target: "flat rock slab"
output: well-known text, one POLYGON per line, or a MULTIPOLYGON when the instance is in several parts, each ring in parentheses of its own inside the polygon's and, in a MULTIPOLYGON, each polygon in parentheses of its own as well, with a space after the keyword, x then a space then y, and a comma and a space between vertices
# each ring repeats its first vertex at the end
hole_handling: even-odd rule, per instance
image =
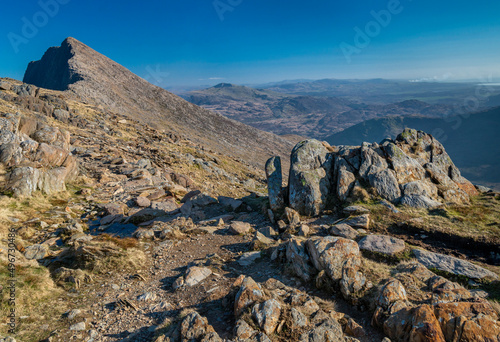
POLYGON ((453 257, 445 255, 417 249, 414 249, 413 252, 419 262, 429 268, 434 268, 457 275, 462 275, 474 279, 493 278, 498 280, 498 275, 482 267, 476 265, 470 262, 453 257))
POLYGON ((212 272, 209 268, 193 266, 193 267, 189 268, 185 276, 185 280, 184 284, 187 286, 194 286, 200 283, 212 274, 212 272))
POLYGON ((352 227, 359 228, 368 229, 370 224, 370 215, 368 214, 365 214, 357 216, 352 216, 341 222, 342 223, 346 224, 352 227))
POLYGON ((341 223, 335 225, 331 227, 330 231, 329 231, 331 235, 339 236, 345 238, 353 240, 360 234, 354 229, 350 226, 346 224, 341 223))
POLYGON ((253 252, 249 252, 245 253, 239 258, 238 263, 242 266, 248 266, 254 262, 261 257, 261 252, 259 251, 255 251, 253 252))
POLYGON ((403 252, 405 248, 405 244, 403 240, 396 238, 388 236, 382 235, 368 235, 362 239, 359 243, 359 248, 362 250, 367 250, 367 251, 380 253, 388 255, 394 255, 403 252))

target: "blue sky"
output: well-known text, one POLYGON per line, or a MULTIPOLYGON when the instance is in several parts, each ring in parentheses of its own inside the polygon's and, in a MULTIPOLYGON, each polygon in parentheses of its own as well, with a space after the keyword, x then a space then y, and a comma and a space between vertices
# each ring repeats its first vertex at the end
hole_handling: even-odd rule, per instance
POLYGON ((213 84, 221 82, 256 83, 302 78, 399 78, 410 79, 433 78, 440 80, 473 79, 483 81, 491 77, 500 78, 500 2, 496 0, 478 0, 474 2, 461 0, 399 0, 370 1, 312 0, 308 1, 286 0, 206 0, 150 1, 146 4, 127 0, 42 0, 4 1, 0 18, 0 76, 21 79, 29 61, 39 59, 48 47, 59 45, 67 36, 72 36, 151 81, 163 86, 213 84), (36 30, 30 32, 22 27, 32 24, 36 30), (383 20, 377 22, 373 14, 377 12, 383 20))

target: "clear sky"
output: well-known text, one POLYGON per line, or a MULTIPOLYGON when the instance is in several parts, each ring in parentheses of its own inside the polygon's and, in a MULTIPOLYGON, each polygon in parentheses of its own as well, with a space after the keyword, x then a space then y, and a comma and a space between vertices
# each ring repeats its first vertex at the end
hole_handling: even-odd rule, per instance
POLYGON ((47 47, 59 45, 67 36, 72 36, 156 84, 164 86, 211 84, 222 82, 243 83, 256 83, 303 78, 389 78, 453 80, 458 79, 486 80, 489 76, 497 80, 500 76, 500 1, 496 0, 330 0, 175 0, 150 1, 110 0, 25 0, 3 2, 0 17, 0 76, 21 79, 29 61, 40 59, 47 47))

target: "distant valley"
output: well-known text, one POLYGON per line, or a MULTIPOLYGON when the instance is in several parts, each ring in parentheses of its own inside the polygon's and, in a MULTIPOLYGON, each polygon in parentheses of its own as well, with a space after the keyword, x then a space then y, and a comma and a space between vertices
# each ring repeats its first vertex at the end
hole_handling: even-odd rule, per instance
MULTIPOLYGON (((292 134, 322 139, 334 133, 339 132, 355 124, 371 119, 397 115, 410 116, 420 116, 432 118, 450 115, 455 111, 454 106, 447 104, 431 104, 418 100, 405 100, 395 103, 366 103, 341 97, 292 94, 287 94, 268 89, 258 89, 225 83, 207 89, 189 92, 183 96, 188 101, 233 119, 263 130, 280 135, 287 134, 292 134)), ((278 90, 283 90, 285 86, 272 88, 278 90)))

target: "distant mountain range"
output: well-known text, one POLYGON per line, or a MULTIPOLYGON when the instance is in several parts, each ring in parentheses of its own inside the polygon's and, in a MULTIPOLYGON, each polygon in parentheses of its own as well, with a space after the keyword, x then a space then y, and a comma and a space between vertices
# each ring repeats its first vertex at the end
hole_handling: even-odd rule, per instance
POLYGON ((393 138, 407 127, 424 131, 430 133, 442 143, 452 159, 465 177, 475 183, 491 186, 500 190, 500 136, 497 131, 500 126, 500 106, 476 114, 453 116, 442 119, 430 118, 394 117, 369 120, 327 137, 326 141, 333 145, 359 145, 365 141, 369 142, 380 141, 384 138, 393 138))
POLYGON ((365 120, 395 115, 433 117, 442 117, 451 114, 454 110, 453 106, 438 104, 433 105, 417 100, 407 100, 392 104, 369 104, 354 102, 344 98, 336 97, 286 94, 266 89, 258 89, 226 83, 222 83, 210 88, 191 92, 183 97, 190 102, 260 129, 278 134, 293 134, 321 139, 365 120))
POLYGON ((271 85, 264 88, 272 91, 289 94, 315 96, 340 97, 351 101, 375 104, 387 104, 409 100, 420 100, 432 104, 443 104, 459 106, 464 104, 464 99, 473 97, 484 106, 492 106, 488 101, 489 97, 500 95, 500 86, 488 86, 482 85, 478 82, 457 82, 453 83, 443 82, 411 82, 407 80, 393 80, 381 79, 359 80, 322 79, 314 81, 304 82, 303 81, 271 85))

